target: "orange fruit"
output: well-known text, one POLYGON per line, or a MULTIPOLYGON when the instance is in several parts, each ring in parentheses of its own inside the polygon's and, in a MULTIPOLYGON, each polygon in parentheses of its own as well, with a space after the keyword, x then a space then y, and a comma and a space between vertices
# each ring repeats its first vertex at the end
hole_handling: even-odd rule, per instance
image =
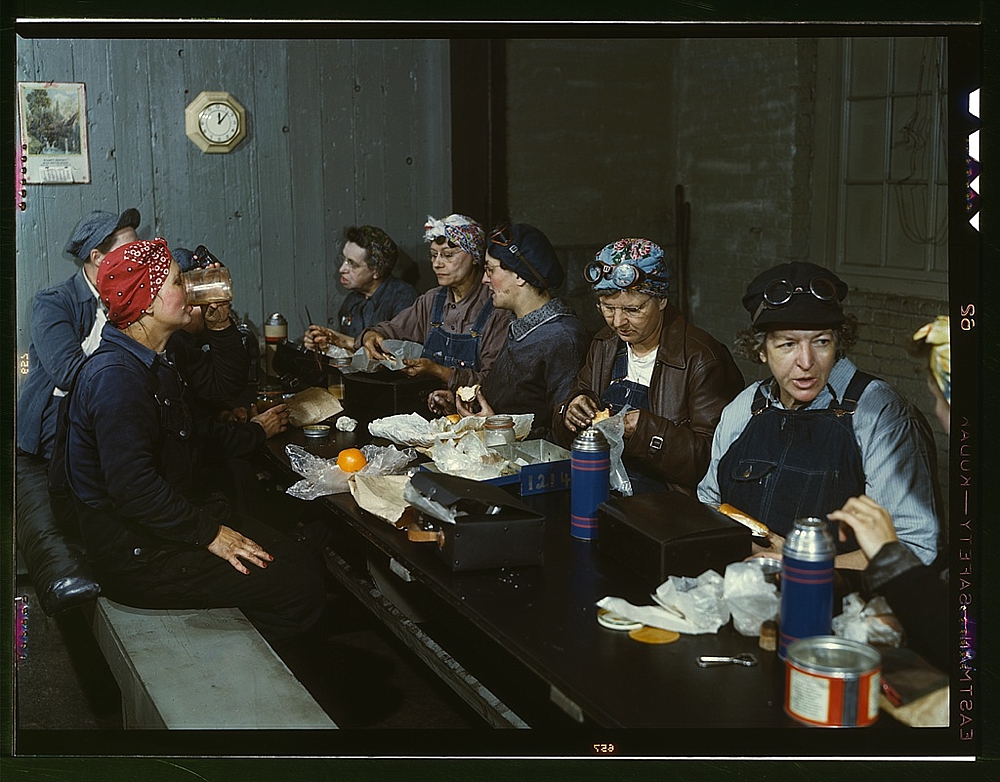
POLYGON ((351 473, 356 472, 361 469, 367 464, 367 460, 362 451, 356 448, 343 449, 338 455, 337 460, 338 467, 345 472, 351 473))

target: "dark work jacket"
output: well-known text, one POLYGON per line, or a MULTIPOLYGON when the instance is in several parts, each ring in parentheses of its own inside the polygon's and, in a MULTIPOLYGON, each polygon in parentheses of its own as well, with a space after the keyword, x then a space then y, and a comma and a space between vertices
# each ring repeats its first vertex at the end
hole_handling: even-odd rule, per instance
POLYGON ((101 346, 84 364, 70 398, 66 451, 69 485, 78 501, 81 530, 88 555, 99 574, 119 572, 168 547, 207 546, 216 536, 220 524, 228 522, 228 510, 223 503, 202 504, 207 496, 198 478, 196 437, 192 428, 193 420, 184 399, 184 384, 177 371, 166 359, 107 323, 102 332, 101 346))
MULTIPOLYGON (((678 309, 669 303, 664 311, 658 350, 649 388, 649 410, 641 410, 634 434, 625 442, 623 456, 627 467, 630 460, 640 462, 670 488, 694 496, 697 485, 706 472, 710 459, 712 438, 723 409, 744 387, 744 380, 728 349, 706 332, 688 324, 678 309)), ((553 420, 553 435, 558 444, 569 447, 574 436, 563 422, 567 404, 578 395, 587 394, 600 409, 600 396, 611 382, 614 361, 622 340, 607 326, 594 337, 586 361, 578 376, 575 388, 557 409, 553 420)))

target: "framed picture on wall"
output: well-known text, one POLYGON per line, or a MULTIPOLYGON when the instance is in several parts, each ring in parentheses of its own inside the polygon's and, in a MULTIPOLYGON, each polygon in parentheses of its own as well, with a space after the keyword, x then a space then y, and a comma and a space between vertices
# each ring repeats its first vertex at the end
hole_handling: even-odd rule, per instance
POLYGON ((90 175, 86 115, 85 85, 80 83, 35 82, 18 82, 21 145, 22 153, 26 157, 24 179, 25 184, 67 184, 90 183, 90 175))

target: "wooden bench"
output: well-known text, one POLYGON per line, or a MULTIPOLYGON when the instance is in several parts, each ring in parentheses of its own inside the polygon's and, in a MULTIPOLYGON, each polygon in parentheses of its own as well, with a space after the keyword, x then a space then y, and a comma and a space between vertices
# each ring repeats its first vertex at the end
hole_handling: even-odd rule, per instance
POLYGON ((129 729, 329 729, 338 728, 255 629, 239 609, 153 610, 130 608, 100 596, 96 602, 92 623, 95 637, 121 690, 124 728, 129 729))

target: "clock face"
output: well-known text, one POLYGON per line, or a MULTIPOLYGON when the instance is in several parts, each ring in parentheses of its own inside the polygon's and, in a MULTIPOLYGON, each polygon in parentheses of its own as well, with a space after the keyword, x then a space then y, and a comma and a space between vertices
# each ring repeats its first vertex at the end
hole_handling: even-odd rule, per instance
POLYGON ((225 143, 231 140, 237 133, 239 129, 239 118, 232 107, 224 103, 212 103, 203 109, 199 114, 199 127, 201 132, 207 140, 213 143, 225 143))

